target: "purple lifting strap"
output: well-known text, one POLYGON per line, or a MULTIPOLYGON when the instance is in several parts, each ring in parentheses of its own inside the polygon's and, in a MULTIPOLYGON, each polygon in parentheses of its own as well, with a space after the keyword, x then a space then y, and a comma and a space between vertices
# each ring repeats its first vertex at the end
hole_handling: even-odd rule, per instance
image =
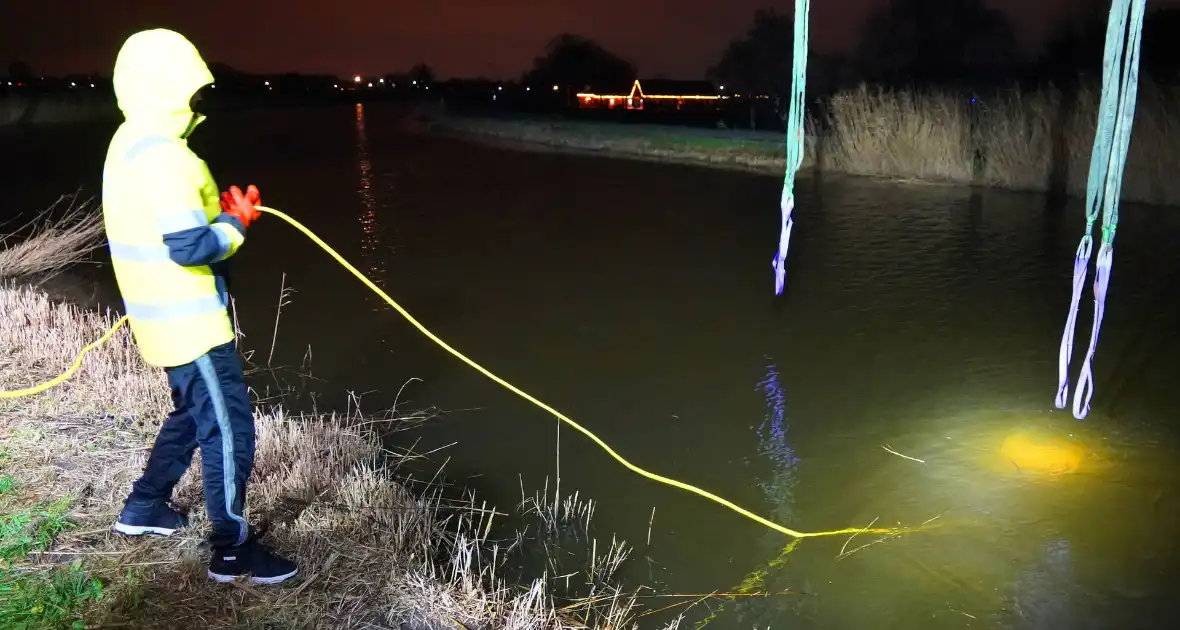
POLYGON ((1059 356, 1059 386, 1055 402, 1057 409, 1063 409, 1067 405, 1069 385, 1069 368, 1071 360, 1079 305, 1087 274, 1093 241, 1091 236, 1092 224, 1090 224, 1080 243, 1075 257, 1072 299, 1062 339, 1059 356))
POLYGON ((781 202, 782 219, 778 252, 772 261, 772 266, 775 271, 775 295, 781 295, 785 286, 786 259, 793 222, 792 214, 794 207, 793 195, 784 187, 783 196, 781 202))
POLYGON ((1113 259, 1113 244, 1105 241, 1098 251, 1094 289, 1094 321, 1088 349, 1080 373, 1074 399, 1073 412, 1075 418, 1082 419, 1088 414, 1093 391, 1092 361, 1094 356, 1104 313, 1104 308, 1113 259))
MULTIPOLYGON (((1113 243, 1105 239, 1099 250, 1096 263, 1096 275, 1094 285, 1094 320, 1087 352, 1080 371, 1078 385, 1075 391, 1072 411, 1075 418, 1082 419, 1089 413, 1093 390, 1092 362, 1095 353, 1103 317, 1113 259, 1113 243)), ((1068 371, 1071 359, 1080 297, 1085 283, 1092 246, 1092 238, 1088 233, 1080 243, 1074 266, 1073 294, 1059 355, 1059 387, 1055 402, 1057 409, 1064 409, 1068 403, 1069 378, 1068 371)))

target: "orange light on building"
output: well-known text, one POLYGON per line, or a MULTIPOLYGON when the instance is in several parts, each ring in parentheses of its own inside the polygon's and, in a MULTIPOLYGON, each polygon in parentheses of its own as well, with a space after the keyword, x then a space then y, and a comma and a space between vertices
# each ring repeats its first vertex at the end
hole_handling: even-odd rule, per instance
POLYGON ((608 106, 612 106, 616 100, 625 100, 627 109, 642 109, 644 100, 649 99, 657 101, 664 101, 673 100, 680 104, 684 101, 711 101, 729 98, 718 94, 644 94, 639 80, 635 80, 629 94, 602 94, 591 92, 583 92, 577 93, 577 97, 587 104, 597 101, 607 101, 608 106))
MULTIPOLYGON (((655 95, 641 94, 638 98, 657 100, 719 100, 725 97, 717 95, 655 95)), ((635 98, 631 96, 589 93, 578 93, 577 96, 582 97, 589 101, 597 99, 604 99, 611 100, 616 99, 635 98)))

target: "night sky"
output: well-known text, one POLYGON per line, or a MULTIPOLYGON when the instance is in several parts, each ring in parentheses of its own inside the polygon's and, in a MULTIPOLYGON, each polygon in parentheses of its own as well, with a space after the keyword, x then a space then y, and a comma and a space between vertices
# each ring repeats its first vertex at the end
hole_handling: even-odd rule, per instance
MULTIPOLYGON (((200 48, 207 60, 224 62, 245 71, 263 73, 287 71, 318 72, 345 75, 401 71, 422 60, 443 76, 517 77, 552 36, 565 30, 596 39, 609 49, 637 64, 642 75, 663 74, 673 78, 700 78, 728 41, 747 27, 756 8, 773 5, 789 13, 792 0, 346 0, 282 0, 167 2, 160 0, 117 0, 74 2, 42 1, 5 2, 0 11, 0 65, 20 58, 45 74, 110 72, 118 46, 127 35, 144 27, 165 26, 183 32, 200 48)), ((887 0, 812 0, 811 42, 814 49, 826 52, 849 48, 870 8, 887 0)), ((1034 48, 1078 0, 987 0, 1011 16, 1023 46, 1034 48)), ((1180 0, 1153 0, 1148 7, 1173 4, 1180 0)))

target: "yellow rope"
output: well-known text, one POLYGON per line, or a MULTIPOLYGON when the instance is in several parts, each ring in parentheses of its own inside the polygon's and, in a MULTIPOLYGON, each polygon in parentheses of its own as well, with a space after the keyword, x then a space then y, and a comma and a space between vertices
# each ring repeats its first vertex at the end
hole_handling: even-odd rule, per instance
POLYGON ((85 355, 108 341, 127 321, 127 317, 123 316, 105 333, 97 340, 84 347, 67 370, 53 379, 32 387, 18 390, 6 391, 0 391, 0 399, 8 399, 31 396, 45 391, 69 379, 81 366, 85 355))
MULTIPOLYGON (((314 233, 295 219, 276 209, 258 206, 259 210, 282 219, 304 234, 392 307, 423 334, 454 356, 490 379, 549 413, 583 434, 599 446, 618 462, 633 472, 649 479, 693 493, 722 505, 771 529, 795 538, 804 538, 863 533, 895 534, 910 530, 899 528, 851 528, 814 532, 801 532, 768 520, 721 497, 693 485, 650 472, 627 461, 596 435, 573 420, 524 391, 501 378, 453 348, 422 325, 406 310, 314 233)), ((46 390, 64 380, 77 370, 85 353, 104 342, 126 321, 123 317, 106 335, 83 350, 69 371, 49 382, 30 389, 13 392, 0 392, 0 398, 12 398, 31 395, 46 390)))
POLYGON ((405 309, 310 230, 291 217, 275 209, 260 206, 259 209, 286 221, 314 242, 398 312, 418 330, 445 350, 485 376, 551 414, 586 436, 608 453, 611 457, 630 470, 646 478, 694 493, 731 509, 767 527, 796 538, 802 538, 860 533, 898 533, 897 529, 880 528, 876 529, 850 528, 820 532, 802 532, 788 528, 757 515, 721 497, 692 485, 647 471, 627 461, 596 435, 573 420, 524 391, 501 378, 453 348, 422 325, 405 309))

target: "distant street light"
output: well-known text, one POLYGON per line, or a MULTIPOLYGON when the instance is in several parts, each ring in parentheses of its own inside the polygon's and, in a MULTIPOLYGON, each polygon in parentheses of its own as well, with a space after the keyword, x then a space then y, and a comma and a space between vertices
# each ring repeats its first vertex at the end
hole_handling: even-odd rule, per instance
POLYGON ((362 79, 360 75, 356 75, 354 78, 354 82, 359 84, 360 82, 361 84, 362 79))

